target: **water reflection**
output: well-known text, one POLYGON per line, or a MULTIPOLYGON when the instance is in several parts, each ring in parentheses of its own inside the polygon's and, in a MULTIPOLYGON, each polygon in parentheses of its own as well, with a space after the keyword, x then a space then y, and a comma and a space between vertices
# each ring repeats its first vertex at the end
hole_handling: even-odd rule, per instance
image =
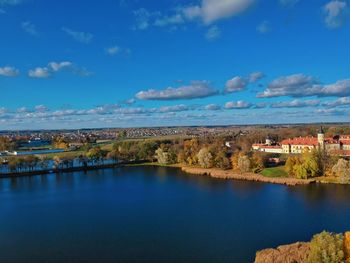
POLYGON ((290 194, 303 199, 307 201, 310 205, 324 203, 322 202, 342 203, 347 204, 350 200, 350 185, 334 185, 330 184, 326 185, 322 184, 312 184, 312 185, 292 187, 287 188, 290 194))
POLYGON ((143 259, 148 262, 185 262, 190 260, 197 262, 251 262, 257 249, 308 239, 316 232, 326 229, 332 231, 342 231, 350 229, 350 186, 336 185, 315 185, 292 187, 251 182, 213 179, 205 176, 188 175, 175 168, 155 167, 125 167, 92 171, 55 174, 30 177, 0 179, 0 253, 2 262, 21 262, 25 261, 40 262, 89 262, 93 259, 102 262, 138 262, 143 259))

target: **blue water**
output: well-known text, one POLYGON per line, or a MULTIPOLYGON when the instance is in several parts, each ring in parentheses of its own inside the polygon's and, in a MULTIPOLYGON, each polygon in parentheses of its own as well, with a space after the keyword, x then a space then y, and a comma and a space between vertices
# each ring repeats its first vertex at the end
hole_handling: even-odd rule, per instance
POLYGON ((331 185, 290 187, 250 182, 216 180, 205 177, 185 175, 180 170, 171 168, 131 167, 93 171, 8 179, 0 179, 0 262, 252 262, 256 250, 302 240, 309 240, 313 234, 325 229, 340 232, 350 229, 350 186, 331 185))

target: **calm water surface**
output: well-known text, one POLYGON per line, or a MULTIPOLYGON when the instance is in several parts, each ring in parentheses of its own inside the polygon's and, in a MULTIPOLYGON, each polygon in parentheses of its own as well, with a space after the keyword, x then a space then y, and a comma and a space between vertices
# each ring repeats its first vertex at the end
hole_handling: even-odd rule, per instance
POLYGON ((0 262, 249 262, 253 261, 256 250, 302 240, 309 240, 314 233, 324 230, 339 232, 350 229, 350 186, 337 186, 333 185, 293 187, 247 182, 216 180, 203 177, 185 175, 179 169, 143 167, 132 167, 93 171, 0 180, 0 262))

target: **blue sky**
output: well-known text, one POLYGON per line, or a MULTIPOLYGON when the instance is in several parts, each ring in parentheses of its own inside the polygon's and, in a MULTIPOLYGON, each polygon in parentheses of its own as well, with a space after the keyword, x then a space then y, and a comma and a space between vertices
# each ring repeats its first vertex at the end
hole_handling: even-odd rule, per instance
POLYGON ((350 89, 350 30, 348 20, 350 14, 349 1, 345 0, 170 0, 166 1, 144 0, 57 1, 31 0, 0 0, 0 129, 74 128, 93 127, 123 127, 177 125, 210 125, 264 123, 282 123, 332 121, 349 121, 350 89))

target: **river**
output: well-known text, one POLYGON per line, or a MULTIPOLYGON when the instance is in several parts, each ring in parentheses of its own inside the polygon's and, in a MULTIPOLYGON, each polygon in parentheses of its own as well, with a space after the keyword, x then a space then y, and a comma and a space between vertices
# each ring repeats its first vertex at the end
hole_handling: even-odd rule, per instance
POLYGON ((332 185, 315 185, 291 187, 253 182, 216 180, 206 177, 188 175, 175 168, 151 167, 126 167, 102 170, 6 179, 0 179, 0 262, 244 262, 253 262, 256 250, 302 240, 309 240, 313 234, 325 230, 340 232, 350 229, 350 186, 332 185))

